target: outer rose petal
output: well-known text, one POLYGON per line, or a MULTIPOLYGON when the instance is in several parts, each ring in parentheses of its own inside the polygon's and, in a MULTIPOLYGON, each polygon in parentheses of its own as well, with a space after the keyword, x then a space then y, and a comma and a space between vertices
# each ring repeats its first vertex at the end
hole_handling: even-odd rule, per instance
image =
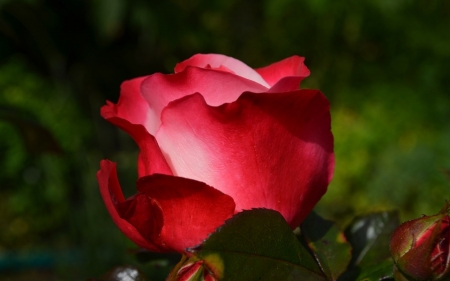
POLYGON ((200 94, 195 94, 170 103, 162 114, 162 124, 156 136, 175 174, 179 176, 203 181, 231 196, 236 201, 236 211, 260 207, 273 209, 279 211, 293 228, 298 226, 325 192, 331 179, 334 167, 333 140, 331 132, 329 105, 327 100, 318 90, 300 90, 292 92, 273 94, 262 94, 244 93, 236 102, 218 107, 209 107, 200 94))
POLYGON ((131 135, 140 148, 140 152, 138 162, 138 173, 139 177, 156 173, 173 175, 154 137, 148 133, 148 129, 152 126, 149 117, 150 110, 147 101, 140 95, 140 85, 147 77, 141 77, 123 82, 121 86, 121 93, 117 105, 109 102, 101 108, 101 113, 102 117, 131 135))
POLYGON ((256 70, 272 88, 275 86, 274 90, 270 89, 274 92, 286 91, 295 90, 299 88, 301 82, 304 78, 308 77, 310 73, 309 69, 305 66, 304 61, 304 57, 293 56, 272 64, 268 66, 256 69, 256 70))
POLYGON ((101 115, 110 122, 123 130, 133 137, 133 138, 138 145, 140 149, 138 160, 138 173, 139 177, 150 175, 156 173, 171 175, 173 174, 154 137, 148 133, 148 131, 141 125, 132 124, 126 120, 115 116, 109 111, 111 105, 107 105, 101 108, 101 115))
MULTIPOLYGON (((97 173, 97 178, 99 185, 101 194, 107 209, 115 223, 123 233, 135 243, 141 247, 155 251, 160 251, 159 246, 147 240, 137 231, 135 227, 126 220, 122 219, 116 209, 116 205, 125 201, 117 176, 116 169, 116 164, 107 160, 102 160, 100 164, 101 169, 97 173)), ((157 223, 153 224, 158 228, 162 228, 162 218, 159 211, 152 220, 157 223), (158 226, 158 221, 160 225, 158 226)))
POLYGON ((112 116, 118 117, 126 120, 132 124, 140 124, 146 127, 147 129, 151 127, 152 120, 148 118, 149 106, 145 99, 141 95, 140 90, 140 86, 142 82, 147 78, 145 77, 141 77, 126 81, 121 84, 120 96, 117 104, 114 104, 108 101, 107 100, 107 105, 103 106, 101 110, 102 112, 102 116, 106 119, 112 116))
POLYGON ((147 101, 150 107, 149 114, 155 122, 149 132, 155 134, 160 124, 160 118, 163 108, 173 101, 196 92, 200 92, 204 95, 206 102, 210 105, 216 106, 225 103, 235 101, 244 91, 265 92, 269 89, 254 82, 224 71, 216 71, 209 69, 203 69, 189 66, 183 71, 174 75, 155 74, 150 76, 142 83, 141 88, 142 95, 147 101))
POLYGON ((212 232, 234 214, 235 206, 233 199, 229 196, 201 182, 183 178, 157 174, 141 178, 137 182, 138 194, 117 206, 120 215, 134 226, 147 241, 151 241, 159 246, 161 251, 174 251, 182 253, 188 248, 196 246, 202 242, 212 232))
POLYGON ((255 70, 248 66, 244 63, 234 58, 219 54, 196 54, 190 58, 180 63, 175 66, 175 73, 181 72, 188 66, 193 66, 203 68, 208 68, 208 66, 213 69, 217 68, 218 70, 222 66, 231 71, 235 74, 242 77, 253 81, 266 87, 269 87, 269 85, 255 70))

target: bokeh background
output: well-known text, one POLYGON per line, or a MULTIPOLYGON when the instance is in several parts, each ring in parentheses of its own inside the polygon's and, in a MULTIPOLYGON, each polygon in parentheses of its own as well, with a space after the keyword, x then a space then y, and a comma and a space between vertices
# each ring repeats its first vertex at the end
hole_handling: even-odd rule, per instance
MULTIPOLYGON (((331 102, 336 158, 335 176, 328 192, 317 207, 319 213, 343 226, 356 215, 374 211, 398 208, 403 220, 437 212, 450 196, 450 184, 447 178, 450 165, 450 1, 376 0, 361 1, 235 0, 170 0, 166 1, 126 0, 1 0, 0 5, 0 280, 83 280, 101 275, 113 266, 126 263, 138 264, 132 249, 137 249, 116 228, 107 213, 99 194, 95 174, 103 157, 118 162, 119 176, 127 194, 132 195, 136 177, 137 147, 128 136, 100 118, 99 109, 107 99, 116 102, 122 80, 158 72, 171 73, 176 63, 196 53, 220 53, 235 57, 254 67, 260 67, 295 54, 305 56, 312 75, 303 82, 302 87, 321 89, 331 102)), ((141 267, 154 280, 163 280, 171 262, 178 257, 155 255, 156 260, 141 267)))

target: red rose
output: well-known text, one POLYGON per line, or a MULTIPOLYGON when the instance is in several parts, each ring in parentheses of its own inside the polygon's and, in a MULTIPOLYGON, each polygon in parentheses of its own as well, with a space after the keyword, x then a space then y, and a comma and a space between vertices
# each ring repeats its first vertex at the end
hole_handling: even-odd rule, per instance
POLYGON ((326 191, 334 170, 333 139, 330 128, 329 104, 324 95, 317 90, 299 90, 300 81, 309 75, 309 71, 303 63, 304 58, 294 56, 268 66, 254 70, 236 59, 216 54, 199 54, 175 66, 175 74, 167 75, 159 73, 126 81, 121 85, 121 94, 117 105, 109 102, 101 108, 101 115, 107 120, 130 134, 139 146, 137 194, 125 200, 117 178, 115 163, 103 159, 97 176, 102 196, 114 221, 127 236, 140 246, 155 251, 170 251, 185 252, 186 248, 196 246, 227 219, 243 210, 255 208, 268 208, 280 212, 293 229, 299 225, 326 191))

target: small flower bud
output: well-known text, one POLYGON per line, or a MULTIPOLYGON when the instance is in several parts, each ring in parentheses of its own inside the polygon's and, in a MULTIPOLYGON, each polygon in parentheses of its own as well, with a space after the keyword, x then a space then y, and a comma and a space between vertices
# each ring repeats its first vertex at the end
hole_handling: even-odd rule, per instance
POLYGON ((189 259, 184 256, 180 262, 173 270, 169 275, 166 281, 216 281, 216 279, 212 273, 207 267, 202 260, 198 260, 197 258, 193 257, 189 259))
POLYGON ((438 214, 431 216, 426 216, 406 222, 399 226, 394 232, 391 238, 390 245, 391 253, 398 269, 406 276, 412 280, 447 280, 450 276, 450 218, 448 215, 448 204, 438 214))

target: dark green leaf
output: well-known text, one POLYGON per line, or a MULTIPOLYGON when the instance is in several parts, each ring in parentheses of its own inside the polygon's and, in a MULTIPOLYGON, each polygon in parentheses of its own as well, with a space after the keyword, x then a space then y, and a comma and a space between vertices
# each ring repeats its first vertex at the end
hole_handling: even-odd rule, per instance
POLYGON ((346 240, 343 233, 338 229, 332 221, 326 220, 317 215, 315 212, 311 212, 301 226, 302 235, 305 239, 310 249, 314 255, 319 265, 329 280, 337 280, 340 275, 347 269, 351 259, 351 246, 346 240))
POLYGON ((363 267, 366 265, 377 264, 385 260, 390 257, 389 244, 391 234, 399 224, 398 212, 394 211, 388 212, 380 212, 361 217, 357 217, 349 226, 345 231, 345 235, 348 241, 352 245, 353 251, 353 255, 351 263, 351 267, 355 267, 358 266, 363 267))
POLYGON ((366 281, 384 281, 393 280, 393 268, 394 264, 392 260, 391 259, 387 259, 387 260, 372 266, 368 266, 362 269, 358 270, 358 274, 357 274, 356 278, 347 279, 347 280, 366 281))
POLYGON ((282 216, 277 211, 262 209, 255 209, 239 213, 229 220, 206 240, 203 245, 191 250, 194 255, 203 261, 210 271, 214 273, 216 279, 239 281, 264 280, 268 281, 301 280, 327 280, 315 260, 299 242, 282 216))
POLYGON ((100 278, 96 279, 90 279, 90 281, 149 281, 136 267, 130 266, 119 266, 114 268, 110 271, 100 278))

